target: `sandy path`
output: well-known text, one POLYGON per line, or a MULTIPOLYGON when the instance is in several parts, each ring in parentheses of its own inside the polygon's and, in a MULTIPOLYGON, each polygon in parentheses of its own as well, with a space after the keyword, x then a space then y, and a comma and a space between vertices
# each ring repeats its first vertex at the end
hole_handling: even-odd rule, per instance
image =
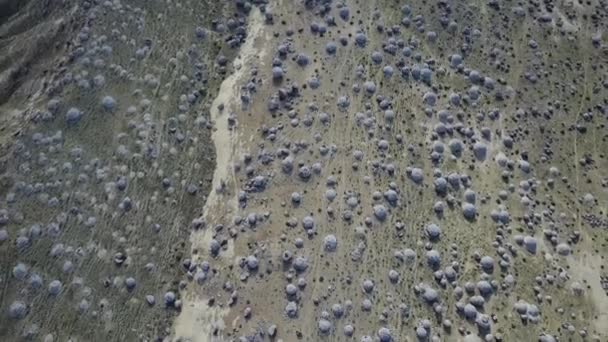
MULTIPOLYGON (((212 189, 205 203, 203 213, 208 228, 202 231, 192 232, 191 237, 192 250, 203 251, 201 256, 206 257, 206 251, 213 236, 213 232, 209 227, 213 226, 214 218, 226 217, 237 210, 237 184, 231 160, 236 153, 238 135, 234 128, 231 130, 228 124, 227 115, 240 105, 240 86, 251 70, 254 60, 262 57, 262 53, 255 43, 263 34, 264 18, 259 9, 254 7, 249 15, 248 36, 233 64, 233 73, 222 82, 218 95, 212 103, 210 113, 215 125, 215 129, 212 136, 216 152, 216 164, 212 184, 212 189), (227 196, 223 196, 216 190, 222 188, 222 181, 229 186, 233 186, 235 191, 228 192, 227 196), (217 107, 222 104, 226 107, 221 112, 217 107)), ((229 313, 229 309, 216 306, 210 308, 207 304, 207 300, 196 284, 190 284, 182 294, 182 310, 174 324, 174 339, 185 338, 193 342, 219 341, 223 338, 212 336, 213 329, 224 329, 223 318, 229 313)), ((222 253, 222 259, 215 262, 231 263, 234 256, 233 245, 230 240, 227 250, 222 253)), ((201 255, 193 254, 191 259, 197 262, 201 255)))

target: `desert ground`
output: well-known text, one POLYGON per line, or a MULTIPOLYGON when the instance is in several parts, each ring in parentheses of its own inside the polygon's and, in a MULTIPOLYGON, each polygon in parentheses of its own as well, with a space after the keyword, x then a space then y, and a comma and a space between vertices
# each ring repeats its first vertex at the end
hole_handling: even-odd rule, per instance
POLYGON ((235 0, 219 1, 203 0, 0 0, 0 341, 156 341, 161 342, 282 341, 469 341, 608 341, 608 4, 605 0, 565 1, 235 0))

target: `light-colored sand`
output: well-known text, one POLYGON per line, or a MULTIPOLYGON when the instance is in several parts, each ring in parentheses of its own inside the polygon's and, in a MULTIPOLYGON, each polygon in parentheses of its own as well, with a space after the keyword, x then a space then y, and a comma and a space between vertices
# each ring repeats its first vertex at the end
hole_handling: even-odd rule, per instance
MULTIPOLYGON (((216 152, 216 167, 214 172, 212 189, 204 206, 204 218, 207 223, 207 229, 192 233, 191 238, 192 250, 202 251, 204 257, 214 233, 209 228, 215 217, 225 217, 236 210, 238 189, 234 188, 231 190, 225 189, 226 195, 221 195, 217 191, 223 183, 228 187, 236 187, 236 181, 232 165, 232 158, 236 154, 238 134, 228 126, 227 116, 235 107, 240 105, 240 87, 244 77, 248 75, 255 60, 263 54, 255 43, 263 34, 264 19, 259 9, 255 8, 250 13, 247 32, 248 36, 245 42, 241 47, 239 56, 235 60, 233 73, 222 82, 218 95, 214 100, 211 107, 211 118, 214 122, 215 129, 212 136, 216 152), (224 105, 224 111, 217 110, 220 104, 224 105)), ((195 284, 190 284, 182 294, 183 303, 181 312, 174 324, 174 339, 182 338, 195 342, 222 341, 221 337, 212 337, 213 329, 223 330, 224 325, 223 318, 228 314, 229 309, 216 306, 210 308, 207 304, 208 300, 199 290, 195 284)), ((227 250, 222 252, 222 261, 230 263, 234 255, 232 242, 229 242, 227 250)), ((193 255, 191 260, 198 260, 197 255, 193 255)))
POLYGON ((197 295, 189 289, 182 296, 184 304, 181 312, 176 321, 174 326, 175 332, 175 338, 185 338, 193 342, 213 342, 222 341, 221 337, 213 337, 212 333, 214 329, 222 330, 224 327, 223 317, 228 314, 229 309, 225 308, 213 307, 209 307, 205 298, 197 295))
POLYGON ((584 252, 574 258, 569 258, 570 269, 569 271, 574 281, 578 281, 584 286, 589 285, 590 288, 586 291, 586 294, 595 307, 598 317, 592 321, 593 326, 600 334, 608 336, 608 307, 608 297, 601 285, 600 272, 602 261, 600 255, 593 255, 587 252, 584 252))

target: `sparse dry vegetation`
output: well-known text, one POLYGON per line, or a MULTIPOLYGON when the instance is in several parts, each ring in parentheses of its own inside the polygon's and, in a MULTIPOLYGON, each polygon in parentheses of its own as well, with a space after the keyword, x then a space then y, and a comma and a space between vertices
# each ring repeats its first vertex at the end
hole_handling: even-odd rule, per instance
POLYGON ((17 2, 0 0, 0 101, 3 147, 0 216, 0 336, 3 341, 392 341, 603 341, 608 339, 607 202, 608 41, 605 35, 608 7, 604 0, 429 2, 343 0, 197 1, 174 0, 17 2))

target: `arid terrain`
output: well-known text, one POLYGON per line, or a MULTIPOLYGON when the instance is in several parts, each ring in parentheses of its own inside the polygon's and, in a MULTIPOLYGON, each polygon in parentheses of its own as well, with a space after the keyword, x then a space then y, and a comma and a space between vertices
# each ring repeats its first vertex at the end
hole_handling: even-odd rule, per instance
POLYGON ((240 341, 489 341, 608 341, 608 1, 558 1, 238 0, 220 1, 198 0, 0 0, 0 341, 170 341, 175 342, 240 341))

